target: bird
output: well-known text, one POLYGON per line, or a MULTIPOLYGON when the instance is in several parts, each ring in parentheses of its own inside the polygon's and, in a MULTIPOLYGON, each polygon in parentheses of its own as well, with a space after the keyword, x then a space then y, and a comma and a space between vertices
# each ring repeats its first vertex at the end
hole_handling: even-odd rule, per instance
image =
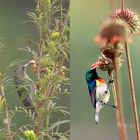
POLYGON ((36 91, 35 85, 32 79, 28 76, 27 71, 27 67, 28 67, 32 64, 34 64, 34 61, 29 61, 29 62, 23 65, 17 66, 14 73, 14 77, 15 85, 17 89, 18 97, 19 95, 20 100, 27 109, 31 109, 31 110, 33 109, 33 105, 34 95, 36 91))
POLYGON ((114 108, 116 108, 116 106, 108 104, 110 97, 109 85, 112 83, 113 83, 114 80, 111 80, 111 78, 107 84, 104 79, 98 76, 98 74, 96 70, 96 67, 94 67, 92 68, 88 70, 87 69, 86 75, 86 79, 88 87, 89 93, 91 100, 91 102, 95 110, 95 123, 98 124, 99 124, 99 115, 101 108, 106 105, 106 106, 110 106, 114 108))

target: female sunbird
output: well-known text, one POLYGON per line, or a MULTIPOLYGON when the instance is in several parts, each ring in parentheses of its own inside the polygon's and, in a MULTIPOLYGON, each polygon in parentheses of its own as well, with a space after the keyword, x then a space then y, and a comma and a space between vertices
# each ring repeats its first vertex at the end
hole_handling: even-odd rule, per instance
POLYGON ((14 76, 15 83, 19 97, 21 101, 24 105, 24 106, 28 108, 33 109, 33 100, 35 92, 35 87, 34 83, 30 77, 28 76, 27 71, 27 67, 32 64, 33 64, 33 61, 29 61, 27 64, 18 66, 15 71, 14 76))
POLYGON ((110 106, 116 108, 114 107, 116 106, 107 104, 109 101, 110 95, 109 88, 109 84, 113 82, 113 80, 109 80, 108 84, 106 84, 105 80, 103 78, 99 77, 96 71, 96 68, 92 68, 86 72, 86 79, 88 87, 89 93, 91 100, 91 102, 95 110, 95 120, 96 124, 99 124, 99 115, 101 108, 105 105, 110 106))

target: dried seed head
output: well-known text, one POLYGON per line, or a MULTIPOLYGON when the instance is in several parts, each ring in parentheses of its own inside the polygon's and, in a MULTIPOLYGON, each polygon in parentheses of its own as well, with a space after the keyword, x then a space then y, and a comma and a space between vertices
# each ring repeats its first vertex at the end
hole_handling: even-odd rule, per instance
POLYGON ((120 19, 124 21, 128 24, 130 32, 133 33, 135 33, 139 30, 140 26, 139 17, 136 13, 131 10, 126 8, 126 9, 123 10, 119 9, 113 12, 114 13, 110 15, 110 18, 113 19, 120 19))
POLYGON ((122 42, 127 41, 129 35, 129 31, 128 27, 125 22, 119 19, 114 19, 116 20, 108 20, 105 22, 104 23, 101 27, 100 36, 102 39, 106 40, 106 43, 108 44, 112 43, 110 44, 114 44, 122 42))
MULTIPOLYGON (((113 70, 113 60, 107 57, 106 57, 102 52, 100 56, 99 56, 97 61, 95 61, 97 62, 93 64, 92 63, 91 68, 97 67, 103 71, 108 71, 109 72, 113 70)), ((117 63, 118 68, 120 68, 122 64, 123 61, 121 57, 117 57, 116 60, 117 58, 117 62, 118 64, 117 63)))
POLYGON ((101 54, 98 59, 98 60, 101 64, 99 68, 100 69, 103 71, 108 71, 113 69, 113 64, 111 59, 107 57, 103 54, 101 54))
POLYGON ((114 45, 110 44, 106 47, 107 46, 102 46, 101 48, 101 52, 107 57, 111 59, 113 59, 117 57, 121 57, 123 53, 124 49, 123 45, 120 43, 114 45))

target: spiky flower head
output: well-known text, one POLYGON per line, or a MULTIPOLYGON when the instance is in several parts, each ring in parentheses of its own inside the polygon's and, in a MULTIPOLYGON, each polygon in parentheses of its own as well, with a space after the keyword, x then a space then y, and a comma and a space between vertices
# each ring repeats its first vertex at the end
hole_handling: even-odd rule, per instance
POLYGON ((136 14, 138 13, 136 13, 131 10, 127 8, 122 10, 120 9, 118 9, 113 12, 110 16, 111 19, 120 19, 124 21, 128 24, 130 32, 133 33, 135 33, 139 30, 140 26, 140 21, 138 20, 140 20, 138 15, 136 14))
POLYGON ((108 20, 103 23, 100 30, 100 37, 104 40, 106 41, 106 45, 111 44, 116 44, 124 41, 128 41, 127 40, 129 36, 129 32, 128 27, 125 22, 119 19, 114 19, 116 20, 108 20))
POLYGON ((130 32, 127 24, 123 21, 119 19, 111 19, 106 21, 101 25, 100 34, 100 35, 96 37, 95 38, 94 40, 96 44, 100 45, 101 46, 106 46, 106 47, 111 44, 114 45, 118 44, 119 43, 126 42, 130 42, 130 32))
POLYGON ((95 42, 101 46, 101 52, 107 57, 111 59, 114 59, 116 57, 121 57, 121 56, 123 52, 124 48, 123 46, 124 42, 129 42, 130 38, 130 32, 128 28, 128 25, 123 21, 119 19, 112 19, 105 21, 102 25, 100 31, 100 36, 95 39, 95 42))

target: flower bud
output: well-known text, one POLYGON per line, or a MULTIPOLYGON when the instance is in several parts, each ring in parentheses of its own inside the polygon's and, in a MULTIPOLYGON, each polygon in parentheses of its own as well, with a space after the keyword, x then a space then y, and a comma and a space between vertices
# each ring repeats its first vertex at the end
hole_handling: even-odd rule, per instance
POLYGON ((24 133, 24 135, 27 139, 32 140, 37 140, 37 137, 33 130, 25 130, 24 133))
POLYGON ((59 38, 60 35, 59 32, 52 32, 51 36, 53 40, 54 39, 55 40, 59 38))

